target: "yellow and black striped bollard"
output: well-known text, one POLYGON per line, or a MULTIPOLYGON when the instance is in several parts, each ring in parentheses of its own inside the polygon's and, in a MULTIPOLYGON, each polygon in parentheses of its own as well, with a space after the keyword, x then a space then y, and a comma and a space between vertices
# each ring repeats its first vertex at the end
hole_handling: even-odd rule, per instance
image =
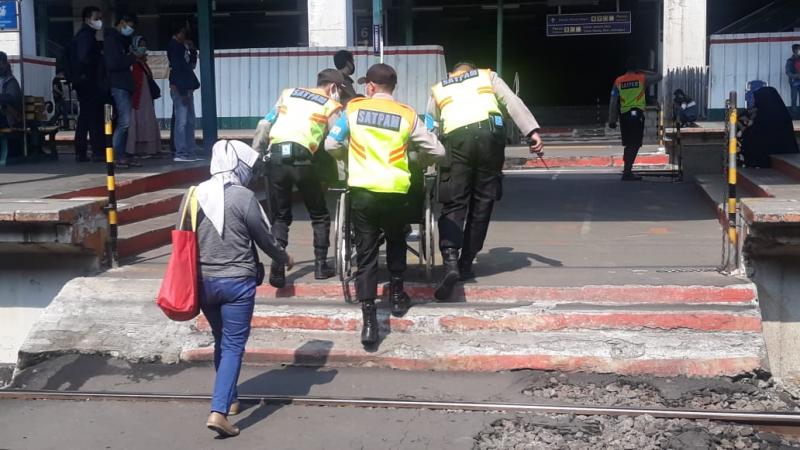
POLYGON ((104 130, 106 145, 107 185, 108 195, 108 213, 110 232, 111 263, 114 268, 117 264, 118 221, 116 191, 114 150, 113 147, 113 107, 110 105, 105 105, 105 125, 104 130))
POLYGON ((729 105, 730 111, 728 121, 728 197, 727 202, 728 228, 728 237, 731 253, 735 259, 730 262, 730 269, 733 270, 738 266, 738 255, 737 211, 737 153, 738 149, 737 132, 738 113, 737 108, 737 93, 734 91, 730 93, 729 105))

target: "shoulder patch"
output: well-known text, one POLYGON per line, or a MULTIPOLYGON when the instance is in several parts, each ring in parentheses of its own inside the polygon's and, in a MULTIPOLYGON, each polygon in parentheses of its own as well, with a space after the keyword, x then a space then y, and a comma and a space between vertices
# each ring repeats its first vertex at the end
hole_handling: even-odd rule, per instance
POLYGON ((368 126, 378 128, 394 131, 399 131, 401 126, 402 118, 400 115, 391 113, 363 109, 359 109, 357 114, 356 121, 358 125, 368 126))
POLYGON ((294 98, 298 98, 316 103, 320 105, 324 105, 328 102, 329 98, 323 95, 318 94, 302 89, 298 88, 293 90, 290 96, 294 98))

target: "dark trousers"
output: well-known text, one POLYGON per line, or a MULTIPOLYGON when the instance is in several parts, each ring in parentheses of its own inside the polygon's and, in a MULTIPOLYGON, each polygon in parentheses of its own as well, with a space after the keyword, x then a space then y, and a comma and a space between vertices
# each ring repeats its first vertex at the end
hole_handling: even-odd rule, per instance
POLYGON ((87 146, 87 132, 90 139, 92 151, 92 155, 94 159, 105 160, 104 113, 104 109, 105 97, 98 92, 93 91, 92 87, 86 87, 77 89, 80 110, 76 126, 75 139, 75 145, 76 157, 86 157, 88 149, 87 146))
POLYGON ((503 138, 494 134, 487 128, 472 128, 467 127, 452 132, 446 136, 445 141, 449 161, 440 170, 439 199, 442 204, 442 209, 438 224, 440 235, 440 249, 462 249, 462 259, 473 259, 482 249, 487 234, 494 203, 502 197, 502 172, 505 144, 503 138))
POLYGON ((380 193, 354 188, 351 192, 350 201, 351 223, 354 230, 357 253, 356 290, 357 299, 361 301, 377 298, 378 261, 381 231, 386 241, 386 255, 388 270, 395 275, 401 275, 407 269, 406 254, 406 221, 402 219, 408 206, 408 196, 404 194, 380 193))
POLYGON ((634 163, 639 151, 642 146, 645 120, 644 112, 638 109, 634 109, 621 115, 620 120, 620 128, 624 150, 623 161, 624 159, 624 171, 629 174, 632 171, 634 163))
POLYGON ((270 163, 267 168, 267 179, 269 184, 270 216, 274 236, 284 247, 288 246, 288 239, 289 229, 293 221, 292 208, 293 187, 296 186, 301 194, 312 223, 315 257, 320 258, 326 258, 330 244, 330 230, 331 220, 322 185, 313 165, 294 165, 275 163, 270 163))

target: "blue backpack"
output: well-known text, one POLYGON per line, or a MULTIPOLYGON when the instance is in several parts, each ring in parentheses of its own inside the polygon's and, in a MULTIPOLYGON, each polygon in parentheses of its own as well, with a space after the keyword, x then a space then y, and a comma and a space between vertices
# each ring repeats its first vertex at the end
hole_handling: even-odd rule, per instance
POLYGON ((767 82, 760 80, 752 80, 747 83, 745 94, 745 105, 747 109, 752 109, 755 105, 754 92, 764 87, 768 86, 767 82))

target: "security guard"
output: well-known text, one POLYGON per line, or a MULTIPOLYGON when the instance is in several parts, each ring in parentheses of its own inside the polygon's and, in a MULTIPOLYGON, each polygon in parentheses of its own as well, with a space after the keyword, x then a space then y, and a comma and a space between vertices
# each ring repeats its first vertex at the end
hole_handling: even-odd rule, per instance
POLYGON ((448 78, 433 86, 427 112, 434 121, 439 121, 447 154, 446 162, 440 166, 439 199, 443 206, 439 222, 440 246, 445 266, 445 273, 435 292, 437 300, 445 300, 451 297, 456 281, 473 278, 472 268, 473 260, 483 247, 495 201, 502 198, 502 173, 506 135, 503 111, 510 115, 523 134, 530 139, 532 153, 542 154, 543 144, 538 132, 540 126, 527 107, 498 75, 490 70, 477 69, 470 61, 457 64, 448 78))
MULTIPOLYGON (((275 237, 284 248, 288 245, 288 235, 292 220, 292 192, 295 184, 302 196, 312 222, 315 259, 315 279, 326 279, 335 275, 334 270, 327 264, 327 255, 330 243, 329 237, 331 221, 317 167, 322 154, 316 155, 326 133, 339 117, 341 106, 338 101, 340 90, 344 83, 341 73, 333 69, 326 69, 318 74, 317 88, 298 88, 284 90, 275 106, 258 125, 253 147, 268 156, 266 171, 269 194, 270 214, 275 237)), ((272 264, 268 281, 276 288, 284 287, 286 280, 284 267, 272 264)))
POLYGON ((642 178, 633 174, 633 165, 643 142, 643 138, 645 119, 646 97, 646 89, 651 85, 661 80, 661 75, 651 72, 636 70, 636 63, 634 58, 629 58, 626 62, 626 73, 615 80, 610 97, 609 114, 609 128, 616 129, 616 123, 619 118, 622 141, 624 148, 624 167, 622 181, 638 181, 642 178))
POLYGON ((390 272, 390 297, 392 314, 399 317, 406 313, 410 305, 410 299, 403 288, 403 274, 406 269, 406 222, 403 218, 408 207, 411 174, 409 170, 409 146, 413 145, 419 150, 421 158, 440 158, 446 153, 435 135, 427 130, 413 109, 394 100, 392 94, 397 83, 397 75, 393 68, 384 64, 375 64, 359 82, 366 85, 367 98, 355 98, 349 102, 343 115, 331 131, 325 142, 325 149, 335 152, 348 145, 348 183, 351 194, 351 211, 357 249, 356 292, 362 306, 364 324, 361 335, 362 344, 366 347, 376 344, 378 340, 378 327, 376 309, 378 260, 381 231, 386 239, 387 266, 390 272), (349 136, 349 144, 344 143, 349 136))

